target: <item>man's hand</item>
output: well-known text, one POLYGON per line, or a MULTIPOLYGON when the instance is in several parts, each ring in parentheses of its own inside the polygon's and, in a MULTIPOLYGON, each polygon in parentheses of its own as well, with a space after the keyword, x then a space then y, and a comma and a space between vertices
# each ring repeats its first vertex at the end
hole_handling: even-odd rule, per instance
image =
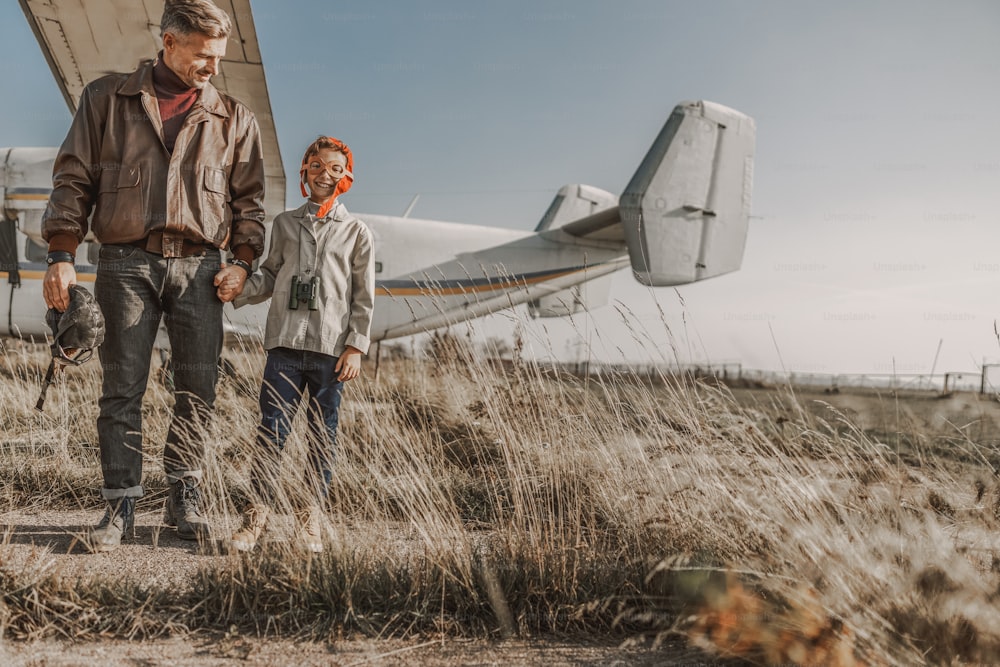
POLYGON ((248 275, 244 269, 238 266, 222 263, 220 271, 216 275, 214 279, 214 284, 217 288, 217 297, 223 302, 230 302, 239 296, 242 292, 248 275))
POLYGON ((43 297, 47 306, 63 312, 68 308, 70 301, 68 287, 77 283, 75 267, 71 262, 58 262, 48 266, 43 282, 43 297))
POLYGON ((355 348, 348 346, 345 350, 339 357, 336 365, 334 371, 339 373, 338 377, 338 381, 347 381, 358 377, 360 373, 362 352, 355 348))

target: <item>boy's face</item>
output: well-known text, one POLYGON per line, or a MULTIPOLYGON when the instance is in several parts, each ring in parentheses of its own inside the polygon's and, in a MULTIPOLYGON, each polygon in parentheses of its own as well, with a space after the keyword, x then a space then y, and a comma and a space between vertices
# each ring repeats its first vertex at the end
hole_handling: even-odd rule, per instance
POLYGON ((338 183, 346 174, 347 166, 347 158, 345 154, 332 148, 323 148, 317 153, 311 155, 307 163, 306 176, 306 183, 310 193, 310 199, 317 203, 323 203, 332 195, 338 183))

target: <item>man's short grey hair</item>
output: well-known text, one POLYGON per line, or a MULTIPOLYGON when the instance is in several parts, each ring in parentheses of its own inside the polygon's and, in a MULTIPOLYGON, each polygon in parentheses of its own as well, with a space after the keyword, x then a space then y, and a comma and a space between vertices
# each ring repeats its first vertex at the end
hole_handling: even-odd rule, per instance
POLYGON ((232 23, 229 15, 210 0, 166 0, 160 26, 162 36, 168 32, 177 35, 186 35, 197 33, 213 38, 228 37, 232 28, 232 23))

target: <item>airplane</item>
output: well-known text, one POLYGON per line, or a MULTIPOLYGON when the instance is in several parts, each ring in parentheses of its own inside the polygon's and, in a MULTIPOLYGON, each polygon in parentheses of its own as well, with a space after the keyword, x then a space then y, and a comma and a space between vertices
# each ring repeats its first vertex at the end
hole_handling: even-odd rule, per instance
MULTIPOLYGON (((750 213, 756 123, 749 116, 715 102, 693 101, 676 105, 620 196, 592 186, 572 183, 561 188, 532 232, 405 217, 356 213, 375 235, 376 300, 371 340, 381 341, 429 331, 527 303, 532 317, 559 317, 592 310, 609 302, 612 273, 629 266, 637 281, 648 286, 678 286, 738 270, 742 262, 750 213)), ((147 0, 119 13, 113 0, 18 0, 72 113, 87 82, 109 72, 126 72, 158 53, 161 2, 147 0)), ((58 148, 0 147, 0 281, 0 334, 42 338, 49 332, 41 290, 47 246, 41 237, 41 220, 52 185, 52 164, 58 148)), ((265 162, 267 222, 285 208, 285 177, 249 0, 228 0, 219 4, 235 19, 226 55, 212 84, 253 108, 260 124, 265 162)), ((260 337, 266 317, 267 303, 224 310, 228 333, 260 337)), ((94 281, 99 243, 89 235, 77 253, 77 280, 83 284, 94 281)))

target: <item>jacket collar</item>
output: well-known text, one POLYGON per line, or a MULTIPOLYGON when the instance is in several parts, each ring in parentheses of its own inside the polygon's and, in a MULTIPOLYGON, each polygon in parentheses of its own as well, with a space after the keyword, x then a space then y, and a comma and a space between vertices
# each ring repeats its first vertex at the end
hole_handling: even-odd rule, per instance
MULTIPOLYGON (((338 200, 326 217, 339 222, 347 219, 347 211, 345 206, 338 200)), ((292 216, 302 221, 306 219, 309 212, 309 203, 308 200, 292 212, 292 216)))
MULTIPOLYGON (((130 96, 146 94, 154 98, 156 97, 155 89, 153 83, 152 71, 156 60, 147 60, 140 64, 138 68, 128 76, 125 82, 118 90, 118 94, 130 96)), ((229 117, 228 112, 217 89, 209 81, 201 90, 195 105, 201 107, 209 112, 222 117, 229 117)))

